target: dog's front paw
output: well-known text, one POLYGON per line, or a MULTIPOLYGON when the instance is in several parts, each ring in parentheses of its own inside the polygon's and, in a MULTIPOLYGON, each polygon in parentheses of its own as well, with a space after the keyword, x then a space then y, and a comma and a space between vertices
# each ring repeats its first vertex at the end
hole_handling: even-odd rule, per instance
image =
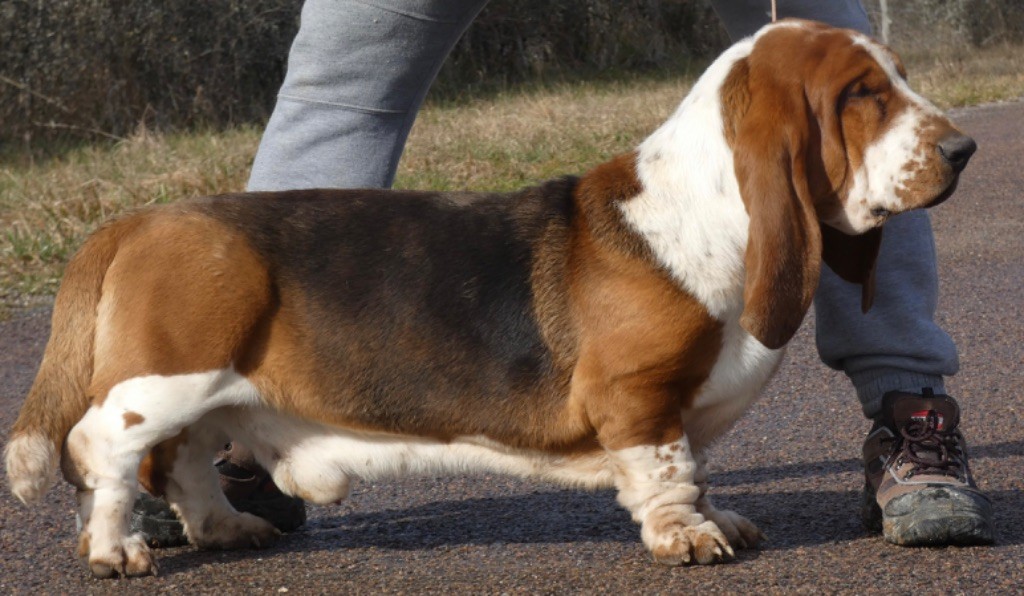
POLYGON ((110 545, 89 544, 88 535, 84 533, 80 539, 79 554, 86 559, 91 572, 95 578, 132 577, 150 575, 156 575, 157 568, 151 552, 145 541, 145 536, 140 533, 125 537, 110 545))
POLYGON ((736 549, 755 548, 765 537, 758 527, 746 518, 730 510, 719 510, 712 508, 706 511, 700 511, 704 516, 715 523, 727 538, 731 546, 736 549))
POLYGON ((645 540, 655 561, 660 564, 674 566, 694 563, 701 564, 711 564, 727 561, 735 556, 727 538, 713 521, 705 521, 699 525, 689 526, 679 522, 667 524, 655 530, 650 539, 645 540))
POLYGON ((281 536, 281 532, 269 522, 257 516, 247 513, 238 513, 232 515, 204 522, 198 530, 186 526, 186 530, 191 541, 201 548, 212 549, 264 548, 270 546, 281 536))

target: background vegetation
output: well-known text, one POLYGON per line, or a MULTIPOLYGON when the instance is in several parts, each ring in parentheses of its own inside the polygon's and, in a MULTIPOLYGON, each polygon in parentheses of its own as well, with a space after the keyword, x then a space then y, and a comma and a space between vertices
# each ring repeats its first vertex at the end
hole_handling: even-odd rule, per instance
MULTIPOLYGON (((288 48, 297 28, 300 0, 6 0, 0 6, 0 143, 17 146, 60 138, 122 138, 140 125, 161 130, 263 122, 270 110, 285 69, 288 48)), ((501 88, 523 81, 578 79, 607 71, 663 71, 714 55, 728 42, 706 0, 492 0, 458 45, 440 76, 435 96, 479 95, 480 88, 501 88)), ((930 53, 1019 42, 1024 31, 1024 3, 1017 0, 866 0, 867 7, 880 18, 882 6, 888 6, 892 42, 906 51, 930 53)))
MULTIPOLYGON (((120 138, 140 125, 160 129, 262 122, 269 114, 285 70, 287 51, 297 29, 302 0, 3 0, 0 13, 0 142, 27 144, 59 138, 120 138)), ((613 68, 648 69, 674 65, 689 57, 710 55, 724 45, 725 39, 710 9, 700 0, 493 0, 454 50, 439 80, 438 90, 451 97, 467 87, 493 88, 524 80, 587 74, 613 68)))
MULTIPOLYGON (((136 205, 243 189, 265 116, 269 114, 297 22, 299 0, 1 0, 0 5, 0 308, 54 292, 67 258, 99 222, 136 205)), ((703 65, 728 42, 704 0, 493 0, 454 51, 415 126, 402 161, 396 187, 509 189, 562 173, 579 172, 613 154, 630 149, 674 109, 703 65)), ((1024 3, 1018 0, 889 0, 890 40, 907 61, 912 85, 945 108, 1024 96, 1024 3)), ((869 13, 881 24, 881 0, 865 0, 869 13)))

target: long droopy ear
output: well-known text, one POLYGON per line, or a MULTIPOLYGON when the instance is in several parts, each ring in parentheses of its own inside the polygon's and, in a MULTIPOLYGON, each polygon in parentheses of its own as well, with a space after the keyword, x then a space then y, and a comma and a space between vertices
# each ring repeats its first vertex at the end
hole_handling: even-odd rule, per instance
POLYGON ((723 90, 726 133, 732 142, 735 170, 741 195, 750 219, 745 260, 744 308, 740 320, 741 326, 768 348, 777 349, 786 344, 798 329, 810 305, 818 283, 822 253, 822 237, 808 182, 808 146, 812 139, 807 118, 812 117, 802 93, 783 89, 777 80, 748 81, 752 74, 742 60, 734 68, 723 90))

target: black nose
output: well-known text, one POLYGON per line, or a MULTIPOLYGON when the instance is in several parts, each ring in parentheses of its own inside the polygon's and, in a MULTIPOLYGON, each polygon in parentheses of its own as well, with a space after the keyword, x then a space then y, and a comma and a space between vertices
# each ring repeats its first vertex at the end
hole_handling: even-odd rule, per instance
POLYGON ((957 133, 951 133, 939 141, 938 146, 938 150, 943 157, 957 173, 961 172, 966 166, 969 160, 976 150, 977 146, 974 140, 968 136, 957 133))

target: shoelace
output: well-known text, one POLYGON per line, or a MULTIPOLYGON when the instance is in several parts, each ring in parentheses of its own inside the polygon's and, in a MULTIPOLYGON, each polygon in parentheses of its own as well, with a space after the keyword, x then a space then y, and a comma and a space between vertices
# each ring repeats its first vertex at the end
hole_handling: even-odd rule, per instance
POLYGON ((960 443, 960 434, 954 429, 940 430, 938 413, 930 410, 924 420, 913 420, 899 430, 903 440, 900 458, 915 465, 912 473, 932 473, 960 477, 964 467, 964 458, 960 443))

